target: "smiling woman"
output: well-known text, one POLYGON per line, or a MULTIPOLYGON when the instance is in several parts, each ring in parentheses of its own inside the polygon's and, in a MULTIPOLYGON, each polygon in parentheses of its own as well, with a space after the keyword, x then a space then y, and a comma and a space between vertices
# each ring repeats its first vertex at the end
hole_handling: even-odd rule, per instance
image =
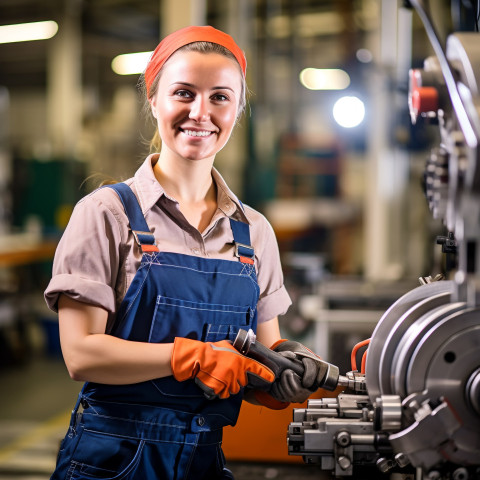
MULTIPOLYGON (((167 42, 167 51, 163 53, 160 47, 169 37, 162 42, 152 55, 145 72, 143 85, 146 99, 150 104, 157 93, 158 86, 165 63, 172 55, 178 55, 179 53, 194 52, 202 54, 216 54, 233 61, 239 72, 238 78, 242 87, 238 99, 237 121, 245 109, 246 103, 246 93, 247 89, 245 79, 246 61, 242 51, 236 46, 230 50, 222 44, 213 43, 210 41, 196 41, 191 43, 183 44, 184 40, 180 39, 182 46, 176 50, 170 51, 178 45, 174 41, 178 42, 177 31, 174 35, 174 40, 167 42)), ((157 130, 151 142, 152 151, 160 151, 162 145, 160 136, 157 130)), ((207 30, 201 34, 210 33, 217 37, 219 31, 208 27, 201 27, 207 30)), ((220 40, 224 41, 225 45, 231 45, 227 38, 232 38, 221 32, 220 40)), ((192 33, 191 27, 178 31, 192 33)), ((188 97, 188 91, 182 93, 188 97)), ((207 38, 203 36, 199 38, 207 38)))
POLYGON ((167 62, 161 70, 157 90, 150 100, 152 112, 157 121, 159 134, 163 141, 159 160, 156 165, 156 170, 172 169, 170 162, 178 162, 182 160, 202 160, 208 162, 210 172, 216 153, 222 149, 228 140, 235 124, 239 109, 241 92, 241 72, 233 60, 216 53, 204 54, 193 51, 177 51, 167 62))
POLYGON ((276 379, 274 394, 263 392, 262 402, 272 408, 285 407, 289 401, 303 402, 312 392, 308 388, 318 372, 306 367, 303 378, 286 369, 279 380, 268 367, 239 353, 231 344, 240 329, 252 329, 260 342, 279 348, 280 335, 277 316, 286 312, 291 302, 284 286, 278 247, 273 230, 262 214, 242 204, 213 166, 215 157, 229 139, 236 122, 245 105, 245 56, 230 36, 211 27, 189 27, 165 37, 153 54, 144 75, 148 104, 155 119, 162 147, 149 156, 130 180, 97 190, 78 202, 56 252, 52 279, 45 294, 48 305, 59 313, 60 336, 65 363, 72 378, 86 382, 80 394, 52 479, 74 478, 211 479, 232 479, 221 450, 223 426, 235 424, 244 397, 254 402, 261 397, 258 389, 269 390, 276 379))

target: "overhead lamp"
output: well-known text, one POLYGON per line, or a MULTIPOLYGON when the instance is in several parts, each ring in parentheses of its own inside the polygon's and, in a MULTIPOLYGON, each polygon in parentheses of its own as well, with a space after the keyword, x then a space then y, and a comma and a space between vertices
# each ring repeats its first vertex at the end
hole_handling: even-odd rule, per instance
POLYGON ((148 62, 153 52, 154 51, 149 51, 145 52, 139 52, 135 53, 123 54, 117 56, 113 59, 111 64, 112 70, 116 73, 120 75, 125 75, 140 74, 144 72, 148 62))
POLYGON ((336 122, 341 126, 345 128, 352 128, 358 126, 363 121, 365 114, 365 106, 362 100, 355 96, 345 96, 337 100, 333 108, 333 115, 336 122))
POLYGON ((47 21, 31 22, 27 23, 6 25, 0 26, 0 43, 10 43, 48 39, 54 36, 58 30, 58 24, 54 21, 51 20, 47 21))
POLYGON ((373 58, 373 55, 371 51, 367 49, 363 48, 356 50, 356 58, 362 63, 368 63, 372 62, 373 58))
POLYGON ((302 85, 311 90, 342 90, 347 88, 350 84, 350 76, 344 70, 338 69, 329 69, 305 68, 300 74, 300 81, 302 85))

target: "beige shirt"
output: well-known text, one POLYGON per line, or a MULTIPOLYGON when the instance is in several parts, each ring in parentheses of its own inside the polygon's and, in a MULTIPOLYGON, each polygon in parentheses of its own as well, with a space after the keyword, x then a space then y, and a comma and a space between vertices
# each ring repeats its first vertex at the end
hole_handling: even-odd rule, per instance
MULTIPOLYGON (((286 312, 291 302, 283 283, 283 276, 276 238, 272 228, 263 215, 246 205, 242 210, 239 201, 216 170, 212 169, 212 175, 217 187, 217 197, 218 207, 208 227, 201 233, 187 221, 180 211, 178 202, 168 196, 156 179, 152 168, 158 159, 158 153, 148 157, 132 178, 126 181, 138 198, 142 211, 161 251, 193 255, 207 258, 234 259, 233 235, 228 217, 249 222, 251 242, 255 250, 255 262, 260 290, 260 295, 257 307, 259 324, 286 312)), ((52 278, 45 292, 45 299, 50 308, 56 312, 59 295, 63 293, 76 300, 104 308, 109 314, 107 332, 140 264, 142 255, 128 226, 128 220, 119 197, 113 189, 103 188, 91 193, 78 202, 58 246, 54 260, 52 278)))

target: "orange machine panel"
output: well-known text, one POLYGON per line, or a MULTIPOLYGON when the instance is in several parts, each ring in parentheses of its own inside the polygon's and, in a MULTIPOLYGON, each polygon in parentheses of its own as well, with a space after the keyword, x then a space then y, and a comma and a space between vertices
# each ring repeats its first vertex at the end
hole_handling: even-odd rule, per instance
MULTIPOLYGON (((236 427, 228 427, 224 428, 223 450, 227 460, 234 461, 279 462, 302 463, 302 456, 288 456, 287 433, 289 423, 293 420, 293 408, 306 408, 307 402, 300 404, 292 404, 284 410, 274 410, 244 402, 240 414, 236 427)), ((324 390, 319 390, 309 398, 336 397, 343 389, 338 389, 332 393, 324 390)))

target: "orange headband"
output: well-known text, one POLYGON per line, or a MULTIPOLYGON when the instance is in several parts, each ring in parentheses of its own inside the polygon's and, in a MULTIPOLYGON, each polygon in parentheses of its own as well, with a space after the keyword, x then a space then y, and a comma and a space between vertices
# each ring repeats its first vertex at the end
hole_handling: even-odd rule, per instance
POLYGON ((144 73, 145 84, 148 96, 151 85, 164 64, 172 54, 180 48, 188 44, 201 41, 213 43, 223 46, 231 52, 238 62, 242 70, 244 77, 246 70, 246 59, 242 50, 240 49, 231 36, 210 26, 189 26, 176 31, 164 38, 159 44, 153 53, 151 57, 144 73))

